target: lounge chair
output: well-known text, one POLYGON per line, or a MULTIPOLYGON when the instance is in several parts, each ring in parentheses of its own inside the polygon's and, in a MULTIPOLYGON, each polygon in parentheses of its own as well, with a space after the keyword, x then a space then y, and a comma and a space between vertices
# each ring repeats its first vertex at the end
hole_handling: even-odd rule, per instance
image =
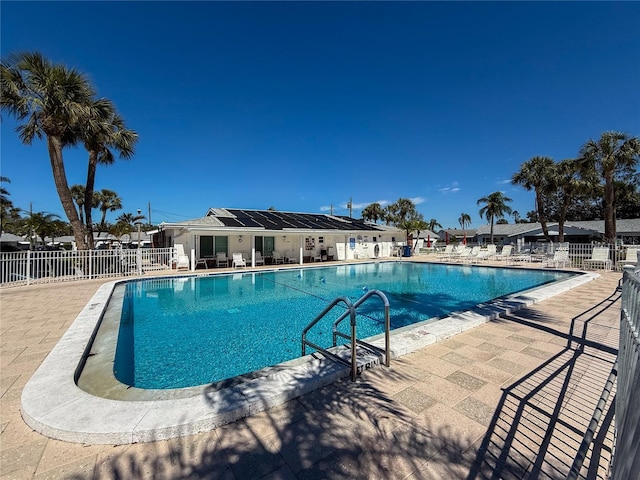
POLYGON ((513 246, 511 245, 504 245, 501 250, 501 252, 495 255, 495 259, 501 261, 505 260, 506 261, 510 259, 512 254, 513 246))
POLYGON ((261 265, 265 265, 265 262, 260 251, 256 251, 255 254, 255 264, 256 266, 261 265))
POLYGON ((486 247, 482 247, 477 253, 475 258, 476 262, 489 260, 491 258, 495 255, 495 245, 492 245, 494 248, 490 249, 486 247))
POLYGON ((175 244, 176 254, 173 260, 176 266, 176 269, 180 269, 184 268, 189 269, 190 262, 189 261, 189 257, 185 254, 184 250, 184 246, 181 244, 175 244))
POLYGON ((233 253, 232 256, 232 267, 234 268, 243 267, 247 267, 246 262, 241 253, 233 253))
POLYGON ((628 265, 638 266, 638 254, 640 251, 640 247, 633 247, 629 246, 626 250, 626 256, 624 260, 620 263, 621 267, 628 265))
POLYGON ((552 258, 545 262, 544 266, 547 267, 563 268, 566 264, 570 264, 569 253, 568 248, 564 247, 560 247, 556 249, 552 258))
POLYGON ((592 268, 601 267, 606 270, 611 270, 611 261, 609 257, 609 247, 594 247, 593 249, 591 258, 583 260, 583 268, 592 268))
POLYGON ((216 263, 217 267, 228 267, 229 262, 225 252, 218 252, 216 255, 216 263))
POLYGON ((472 247, 467 257, 462 260, 469 263, 477 263, 479 260, 479 256, 481 251, 481 247, 476 245, 476 246, 472 247))
POLYGON ((468 261, 469 258, 471 254, 472 250, 470 247, 462 246, 463 247, 458 247, 451 257, 451 260, 458 262, 458 261, 463 262, 468 261))
POLYGON ((452 244, 447 244, 444 249, 444 250, 437 253, 437 257, 438 259, 445 260, 449 259, 453 252, 454 245, 452 244))

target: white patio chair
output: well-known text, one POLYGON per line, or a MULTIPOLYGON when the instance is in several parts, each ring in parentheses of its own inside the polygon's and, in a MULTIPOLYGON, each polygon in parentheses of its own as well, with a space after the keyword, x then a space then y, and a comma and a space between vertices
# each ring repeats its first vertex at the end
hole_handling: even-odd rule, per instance
POLYGON ((256 251, 255 254, 255 264, 256 266, 261 265, 265 265, 265 262, 260 251, 256 251))
POLYGON ((185 253, 183 244, 176 244, 175 247, 176 251, 176 255, 173 260, 176 265, 176 269, 180 269, 184 268, 189 269, 190 262, 189 261, 189 257, 185 253))
POLYGON ((247 267, 246 262, 241 253, 233 253, 232 256, 232 267, 234 268, 243 267, 247 267))
POLYGON ((229 263, 225 252, 217 252, 216 257, 216 265, 219 267, 228 267, 229 263))
POLYGON ((592 268, 601 267, 606 270, 611 270, 611 261, 609 257, 609 247, 594 247, 593 249, 591 258, 583 260, 583 268, 592 268))
POLYGON ((552 258, 545 262, 544 266, 548 267, 552 266, 556 268, 564 268, 566 264, 570 264, 569 253, 568 248, 557 248, 552 258))

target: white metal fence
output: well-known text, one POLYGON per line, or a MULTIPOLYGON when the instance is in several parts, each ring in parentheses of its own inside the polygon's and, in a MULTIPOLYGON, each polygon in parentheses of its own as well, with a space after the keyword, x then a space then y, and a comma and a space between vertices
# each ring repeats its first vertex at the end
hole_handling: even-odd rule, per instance
MULTIPOLYGON (((513 250, 513 257, 518 257, 519 261, 542 262, 552 259, 555 251, 561 245, 569 247, 569 263, 568 267, 577 268, 585 268, 585 266, 596 269, 611 269, 621 271, 623 266, 628 262, 628 258, 631 257, 634 264, 636 263, 636 255, 629 255, 640 249, 640 245, 619 245, 593 244, 557 243, 538 242, 534 243, 518 244, 513 250), (608 256, 608 262, 587 262, 585 265, 585 260, 590 260, 593 256, 595 247, 606 247, 609 249, 608 256)), ((437 253, 438 250, 420 249, 419 254, 430 254, 437 253)), ((498 247, 497 249, 498 253, 502 247, 498 247)), ((438 248, 443 250, 444 246, 438 248)), ((472 246, 471 242, 467 245, 472 246)))
POLYGON ((0 253, 0 283, 2 287, 55 282, 139 275, 149 271, 171 270, 176 256, 174 248, 142 248, 140 249, 90 250, 82 251, 38 251, 6 252, 0 253))

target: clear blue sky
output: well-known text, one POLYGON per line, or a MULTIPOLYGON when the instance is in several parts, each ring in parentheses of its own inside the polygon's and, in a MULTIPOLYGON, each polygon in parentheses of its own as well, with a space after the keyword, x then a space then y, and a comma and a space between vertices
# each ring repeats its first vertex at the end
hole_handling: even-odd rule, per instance
MULTIPOLYGON (((334 213, 347 214, 346 204, 352 197, 355 217, 370 202, 390 203, 402 197, 413 199, 426 220, 436 218, 444 227, 456 227, 461 212, 472 215, 472 228, 487 223, 478 216, 477 199, 494 191, 502 190, 522 216, 534 208, 533 194, 510 184, 510 178, 525 160, 540 154, 559 160, 576 156, 583 143, 609 129, 640 135, 640 2, 443 2, 189 2, 1 2, 1 54, 37 50, 50 59, 87 73, 102 96, 113 100, 129 127, 140 134, 134 159, 98 169, 96 187, 118 191, 125 209, 107 217, 112 221, 119 213, 151 210, 153 223, 201 217, 210 206, 324 213, 333 205, 334 213)), ((23 147, 14 131, 16 122, 4 114, 1 127, 1 174, 12 179, 7 188, 16 207, 64 215, 55 189, 44 140, 23 147)), ((64 151, 69 184, 85 184, 86 153, 81 148, 64 151)))

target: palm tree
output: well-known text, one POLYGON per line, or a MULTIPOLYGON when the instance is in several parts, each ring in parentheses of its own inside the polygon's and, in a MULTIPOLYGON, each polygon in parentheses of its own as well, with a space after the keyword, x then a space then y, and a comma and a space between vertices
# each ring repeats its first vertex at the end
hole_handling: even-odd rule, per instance
POLYGON ((640 139, 636 137, 631 137, 621 132, 610 131, 602 134, 599 140, 589 140, 582 148, 580 152, 580 163, 583 169, 587 171, 592 170, 596 171, 604 183, 604 194, 603 201, 605 228, 605 241, 609 243, 615 243, 616 235, 615 188, 616 176, 634 170, 637 166, 640 159, 640 139))
POLYGON ((465 230, 466 226, 469 226, 471 223, 471 216, 465 213, 461 213, 461 214, 458 220, 462 230, 465 230))
POLYGON ((113 164, 115 160, 112 150, 116 150, 120 158, 129 159, 133 156, 135 144, 139 136, 135 132, 126 128, 123 120, 117 113, 112 103, 105 99, 99 99, 91 103, 93 121, 86 125, 77 134, 82 140, 89 156, 85 193, 84 206, 86 217, 86 223, 89 228, 89 247, 93 249, 92 220, 92 201, 94 190, 96 170, 98 164, 109 165, 113 164))
POLYGON ((550 157, 535 156, 522 164, 519 172, 515 173, 512 177, 512 183, 516 185, 520 185, 529 191, 534 190, 537 214, 540 223, 542 228, 543 234, 547 241, 551 241, 547 225, 547 218, 545 208, 544 196, 552 193, 556 188, 553 182, 555 163, 550 157))
POLYGON ((554 180, 558 187, 558 194, 559 198, 558 207, 558 242, 564 242, 564 226, 569 208, 574 201, 576 194, 586 191, 591 187, 579 178, 580 169, 578 160, 572 159, 566 159, 561 161, 556 165, 555 178, 554 180))
POLYGON ((411 200, 404 198, 400 198, 394 203, 389 205, 386 210, 387 214, 386 221, 405 231, 407 244, 408 246, 411 239, 411 232, 417 230, 418 232, 425 229, 427 225, 424 221, 423 215, 418 212, 417 211, 414 204, 411 200))
POLYGON ((85 224, 83 208, 85 201, 85 187, 79 184, 75 184, 70 187, 70 192, 72 196, 73 201, 74 201, 78 208, 78 213, 81 223, 85 224))
POLYGON ((108 211, 113 212, 117 210, 122 209, 122 203, 121 199, 115 191, 110 190, 106 189, 103 189, 99 192, 97 192, 97 196, 99 200, 98 208, 101 210, 102 214, 101 220, 99 226, 99 231, 106 231, 106 216, 108 211))
POLYGON ((516 224, 521 222, 521 217, 519 211, 515 210, 512 212, 512 216, 514 220, 514 224, 515 222, 516 224))
POLYGON ((504 218, 505 215, 511 214, 512 210, 507 204, 513 200, 507 197, 501 192, 497 191, 492 193, 485 197, 480 198, 477 202, 478 205, 485 204, 480 210, 479 214, 481 218, 485 218, 489 221, 491 226, 490 233, 490 243, 493 243, 493 238, 494 222, 496 218, 504 218))
POLYGON ((385 218, 385 211, 383 207, 378 203, 374 202, 363 209, 361 213, 363 220, 371 221, 375 223, 385 218))
POLYGON ((438 229, 442 229, 443 227, 436 219, 432 218, 427 223, 427 229, 431 231, 432 232, 437 233, 436 230, 438 229))
POLYGON ((59 226, 54 222, 60 218, 58 215, 45 212, 37 212, 29 215, 26 223, 30 230, 36 234, 36 242, 39 235, 43 246, 45 245, 45 237, 51 235, 59 230, 59 226))
POLYGON ((1 108, 20 121, 27 120, 24 124, 18 126, 16 130, 23 144, 30 145, 36 137, 46 137, 47 144, 55 185, 64 210, 72 226, 78 249, 85 249, 84 229, 74 205, 67 181, 63 157, 63 147, 78 143, 73 132, 79 132, 90 120, 91 113, 87 107, 95 95, 95 90, 86 77, 76 70, 52 63, 36 52, 13 54, 0 64, 1 108))
POLYGON ((12 202, 9 198, 9 192, 1 183, 10 183, 10 179, 4 176, 0 176, 0 232, 4 231, 4 225, 7 217, 10 211, 14 208, 12 202))

